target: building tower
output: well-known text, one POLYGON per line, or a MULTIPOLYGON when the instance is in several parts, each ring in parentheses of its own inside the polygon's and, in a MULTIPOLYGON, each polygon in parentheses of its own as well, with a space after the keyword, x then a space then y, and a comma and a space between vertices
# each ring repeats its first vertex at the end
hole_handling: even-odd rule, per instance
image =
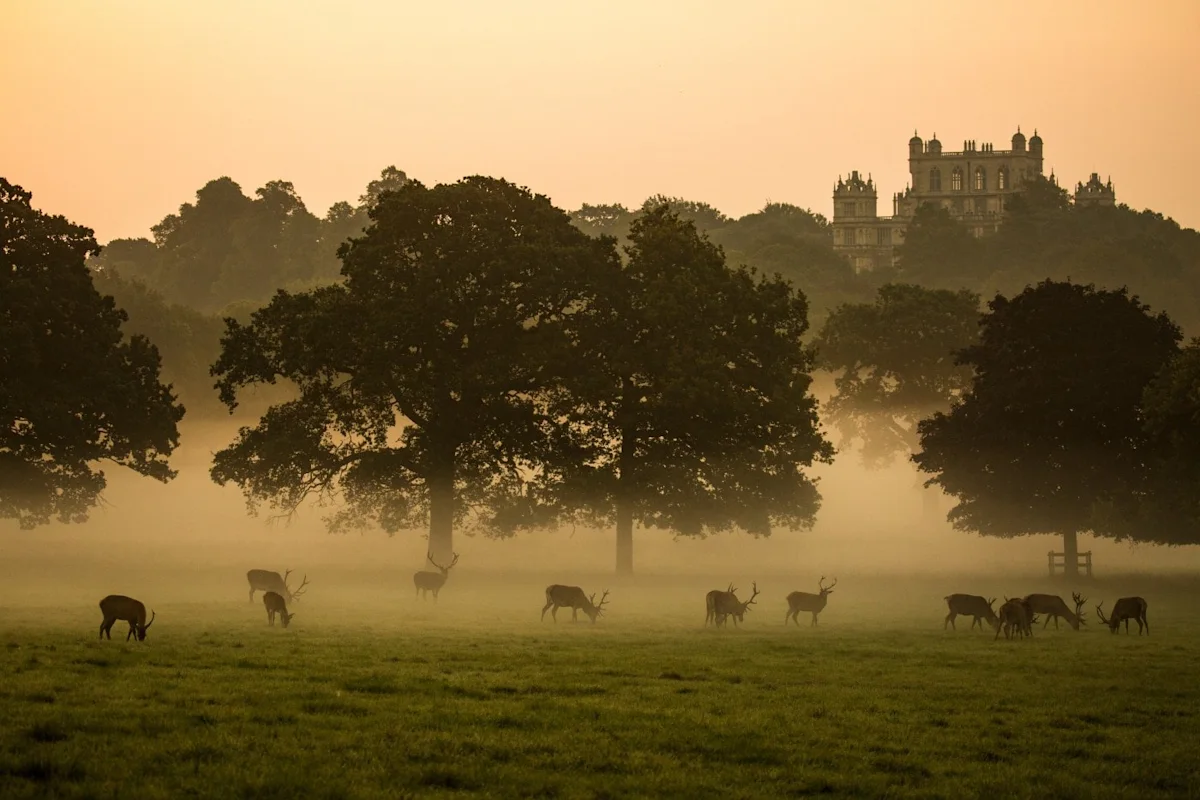
MULTIPOLYGON (((880 266, 891 264, 892 252, 892 241, 887 225, 881 226, 880 222, 887 222, 891 218, 879 218, 877 211, 877 189, 870 176, 864 181, 856 169, 846 178, 840 177, 834 188, 833 197, 834 208, 833 219, 834 250, 848 257, 856 271, 868 271, 880 266)), ((914 141, 920 143, 920 139, 914 136, 914 141)))
POLYGON ((1101 182, 1097 173, 1093 172, 1086 184, 1081 182, 1077 184, 1074 195, 1074 201, 1077 206, 1112 206, 1116 205, 1115 191, 1110 177, 1106 183, 1101 182))

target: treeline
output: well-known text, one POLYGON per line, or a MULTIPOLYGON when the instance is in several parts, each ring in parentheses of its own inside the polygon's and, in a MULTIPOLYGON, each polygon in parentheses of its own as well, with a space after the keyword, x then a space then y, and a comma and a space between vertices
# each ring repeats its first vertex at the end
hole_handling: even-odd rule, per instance
MULTIPOLYGON (((103 459, 165 481, 184 409, 162 379, 157 341, 179 353, 176 369, 213 371, 222 403, 232 410, 250 389, 287 382, 292 388, 214 457, 211 478, 239 486, 250 503, 289 513, 310 498, 337 498, 333 528, 371 526, 391 532, 427 524, 435 557, 449 558, 455 526, 468 522, 496 535, 573 519, 616 526, 620 569, 632 568, 632 532, 639 525, 695 536, 736 529, 759 535, 813 524, 821 499, 806 469, 835 456, 819 425, 810 376, 819 367, 835 375, 837 392, 825 412, 869 464, 905 455, 958 502, 949 517, 956 527, 993 536, 1062 533, 1069 554, 1079 533, 1172 544, 1195 543, 1200 529, 1200 339, 1186 346, 1178 323, 1126 290, 1047 278, 986 303, 975 291, 886 282, 862 302, 837 305, 809 343, 811 309, 806 293, 788 280, 729 263, 714 234, 766 230, 787 237, 815 236, 822 222, 808 213, 777 206, 704 233, 684 214, 721 218, 708 207, 660 197, 631 217, 622 237, 585 235, 579 221, 531 192, 498 179, 475 177, 430 188, 412 180, 363 201, 367 227, 339 250, 340 278, 276 291, 265 305, 226 320, 215 361, 197 350, 214 318, 168 301, 113 263, 86 265, 99 251, 90 230, 32 209, 29 193, 0 179, 0 512, 27 525, 84 519, 104 486, 103 459), (110 287, 124 293, 137 320, 103 292, 110 287)), ((1086 236, 1061 233, 1091 227, 1096 209, 1071 209, 1053 185, 1042 181, 1017 198, 1000 235, 978 242, 926 209, 901 254, 900 277, 948 252, 1016 267, 1013 243, 1039 241, 1085 263, 1086 236)), ((1185 261, 1194 235, 1156 218, 1112 208, 1109 249, 1135 240, 1185 261)))

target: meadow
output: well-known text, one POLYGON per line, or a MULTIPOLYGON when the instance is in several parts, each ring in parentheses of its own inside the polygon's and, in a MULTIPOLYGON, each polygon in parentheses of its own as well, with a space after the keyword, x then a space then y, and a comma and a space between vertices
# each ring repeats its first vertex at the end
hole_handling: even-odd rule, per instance
MULTIPOLYGON (((297 618, 287 630, 268 627, 261 601, 250 604, 242 575, 190 576, 142 597, 158 614, 145 643, 125 642, 126 624, 116 623, 113 641, 97 641, 100 611, 77 580, 57 595, 0 599, 0 797, 22 797, 746 797, 1175 797, 1200 795, 1200 682, 1200 623, 1195 616, 1200 583, 1144 575, 1067 585, 1044 580, 842 576, 818 627, 783 625, 788 590, 813 590, 814 579, 759 576, 760 596, 740 629, 704 629, 704 592, 730 579, 641 575, 629 584, 612 584, 608 612, 596 623, 538 620, 547 575, 455 574, 437 604, 414 600, 408 575, 392 576, 324 573, 293 608, 297 618), (999 595, 1051 589, 1068 597, 1074 587, 1091 597, 1084 631, 1037 627, 1033 639, 1009 642, 969 628, 969 618, 944 632, 944 595, 957 590, 999 595), (1113 635, 1095 623, 1094 603, 1134 592, 1148 598, 1151 636, 1113 635)), ((603 576, 581 578, 588 591, 605 589, 603 576)), ((751 582, 732 576, 745 597, 751 582)))

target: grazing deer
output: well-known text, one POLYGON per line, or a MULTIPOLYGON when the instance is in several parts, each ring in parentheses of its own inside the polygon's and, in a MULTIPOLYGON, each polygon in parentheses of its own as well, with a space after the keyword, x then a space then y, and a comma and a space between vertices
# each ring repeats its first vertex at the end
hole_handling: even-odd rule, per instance
POLYGON ((1118 600, 1113 607, 1110 616, 1105 617, 1102 610, 1102 602, 1096 606, 1097 615, 1102 624, 1109 626, 1112 633, 1116 633, 1121 622, 1125 622, 1125 632, 1129 634, 1129 620, 1133 619, 1138 623, 1140 637, 1144 627, 1146 635, 1150 634, 1147 616, 1147 603, 1142 597, 1126 597, 1118 600))
POLYGON ((705 626, 706 628, 711 620, 715 626, 717 623, 717 617, 716 610, 719 603, 737 603, 736 590, 731 582, 726 590, 712 590, 707 593, 706 598, 706 613, 705 626))
POLYGON ((1071 611, 1061 597, 1055 595, 1041 594, 1028 594, 1024 599, 1034 614, 1044 614, 1046 617, 1043 628, 1047 627, 1050 620, 1054 619, 1057 631, 1059 617, 1064 618, 1077 631, 1084 622, 1082 608, 1086 600, 1077 593, 1071 593, 1075 604, 1075 612, 1071 611))
POLYGON ((146 622, 146 610, 144 604, 127 596, 117 595, 108 595, 98 603, 103 615, 103 620, 100 626, 100 638, 107 638, 111 640, 111 627, 119 620, 128 622, 130 626, 126 641, 136 634, 137 641, 144 641, 147 631, 154 621, 155 614, 152 610, 150 622, 146 622))
POLYGON ((274 626, 276 613, 280 614, 282 627, 286 629, 295 615, 288 612, 284 598, 276 592, 266 592, 263 596, 263 602, 268 614, 269 625, 274 626))
POLYGON ((789 618, 798 626, 797 614, 804 610, 812 613, 811 626, 818 626, 818 614, 825 608, 828 596, 833 590, 837 580, 828 586, 824 586, 823 582, 826 577, 822 576, 819 581, 819 593, 815 594, 796 591, 787 596, 788 611, 785 617, 785 626, 789 618))
POLYGON ((295 602, 301 594, 308 583, 306 574, 301 584, 294 592, 287 586, 287 580, 292 570, 286 570, 282 577, 276 572, 255 569, 247 572, 247 579, 250 585, 249 600, 252 604, 255 591, 273 592, 286 597, 289 602, 295 602))
POLYGON ((982 631, 984 619, 994 628, 998 628, 1000 622, 993 607, 996 598, 986 599, 981 596, 962 594, 952 594, 944 598, 948 605, 949 611, 944 623, 944 630, 947 624, 953 629, 956 629, 955 620, 958 615, 973 616, 971 631, 978 624, 982 631))
POLYGON ((425 593, 432 592, 434 601, 436 602, 438 593, 447 580, 450 569, 454 567, 459 559, 459 554, 452 554, 453 558, 449 565, 445 567, 440 566, 433 560, 432 555, 428 554, 428 560, 440 572, 419 571, 414 574, 413 579, 418 597, 426 596, 425 593))
POLYGON ((1005 598, 1005 603, 1001 606, 998 617, 998 623, 994 639, 998 638, 1002 630, 1006 639, 1019 638, 1023 636, 1032 637, 1032 624, 1036 619, 1030 606, 1021 598, 1005 598))
POLYGON ((577 611, 582 610, 595 624, 597 617, 601 615, 609 592, 605 589, 599 603, 595 603, 595 593, 587 597, 581 587, 554 584, 547 587, 545 591, 546 603, 541 612, 541 618, 544 622, 544 615, 548 609, 552 609, 552 618, 556 622, 556 614, 559 607, 568 607, 572 609, 572 621, 577 623, 577 611))
POLYGON ((755 604, 755 599, 759 593, 755 581, 752 585, 752 594, 748 601, 743 602, 738 600, 735 589, 730 584, 730 589, 726 592, 708 593, 713 599, 712 618, 716 627, 724 626, 731 616, 735 623, 735 627, 744 621, 744 615, 751 605, 755 604))

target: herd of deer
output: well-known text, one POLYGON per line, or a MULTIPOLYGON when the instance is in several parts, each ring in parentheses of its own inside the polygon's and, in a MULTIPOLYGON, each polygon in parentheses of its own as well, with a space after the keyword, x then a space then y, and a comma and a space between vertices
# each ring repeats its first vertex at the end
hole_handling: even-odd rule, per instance
MULTIPOLYGON (((1077 631, 1084 622, 1083 606, 1088 600, 1073 592, 1074 611, 1057 595, 1031 594, 1021 598, 1006 598, 998 613, 994 608, 995 598, 954 593, 944 598, 950 608, 943 627, 955 628, 955 618, 960 615, 972 617, 972 629, 986 620, 996 630, 995 639, 1003 632, 1007 639, 1032 636, 1032 627, 1038 620, 1038 614, 1045 615, 1044 630, 1052 617, 1057 630, 1060 617, 1077 631)), ((255 569, 248 572, 249 599, 252 604, 256 590, 262 592, 269 625, 274 626, 277 614, 285 629, 296 616, 288 610, 287 603, 296 601, 308 584, 307 574, 295 591, 288 586, 289 569, 282 576, 276 572, 255 569)), ((145 604, 127 596, 111 594, 99 602, 103 618, 99 637, 111 639, 110 629, 118 621, 127 621, 130 627, 125 641, 135 636, 142 642, 155 618, 153 611, 147 623, 145 604)), ((558 608, 571 608, 574 622, 581 610, 594 624, 603 611, 609 593, 606 589, 597 604, 594 593, 588 596, 581 587, 554 584, 546 588, 541 620, 548 609, 556 622, 558 608)), ((707 592, 705 626, 723 627, 731 617, 736 627, 744 621, 744 615, 756 601, 759 592, 755 581, 749 600, 740 601, 732 583, 725 589, 707 592)), ((1118 599, 1109 617, 1105 617, 1101 603, 1096 606, 1097 617, 1115 633, 1123 620, 1127 634, 1131 618, 1137 622, 1140 635, 1149 632, 1146 601, 1139 596, 1118 599)), ((811 612, 811 625, 815 626, 837 581, 825 586, 823 575, 818 583, 818 593, 792 592, 786 598, 788 605, 784 625, 790 620, 798 626, 798 613, 811 612)), ((426 597, 431 593, 435 602, 459 556, 454 553, 452 559, 444 568, 428 556, 437 572, 423 570, 415 573, 413 579, 418 597, 426 597)))
MULTIPOLYGON (((1088 599, 1072 592, 1075 609, 1071 610, 1060 596, 1045 594, 1031 594, 1021 598, 1006 598, 998 613, 994 609, 995 598, 987 599, 981 596, 962 594, 952 594, 944 598, 950 610, 943 625, 955 628, 955 618, 960 615, 973 617, 971 629, 978 623, 982 631, 984 619, 995 629, 994 640, 1003 632, 1007 640, 1032 636, 1032 627, 1038 620, 1038 614, 1045 615, 1044 630, 1053 618, 1057 630, 1060 616, 1076 631, 1085 623, 1083 608, 1088 599)), ((1137 621, 1139 634, 1149 634, 1149 626, 1146 614, 1147 604, 1142 597, 1126 597, 1118 600, 1109 616, 1104 615, 1102 602, 1096 606, 1096 613, 1102 624, 1107 626, 1115 634, 1123 620, 1128 635, 1130 619, 1137 621)))

